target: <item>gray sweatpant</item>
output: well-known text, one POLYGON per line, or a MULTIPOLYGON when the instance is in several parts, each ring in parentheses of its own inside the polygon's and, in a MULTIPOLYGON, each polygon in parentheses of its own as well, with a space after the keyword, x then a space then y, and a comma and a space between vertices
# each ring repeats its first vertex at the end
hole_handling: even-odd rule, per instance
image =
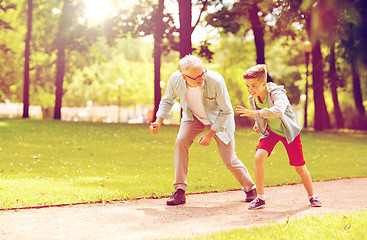
MULTIPOLYGON (((195 121, 188 121, 182 122, 180 127, 176 141, 175 148, 174 160, 175 168, 175 181, 174 186, 176 190, 179 188, 186 190, 187 186, 188 186, 186 178, 187 177, 189 161, 188 151, 194 140, 197 136, 206 129, 210 129, 210 125, 205 125, 195 118, 195 121)), ((221 156, 222 160, 226 166, 242 186, 244 191, 249 191, 253 188, 254 184, 250 175, 247 169, 244 164, 240 161, 236 155, 235 150, 235 142, 234 138, 230 141, 228 145, 223 142, 215 134, 214 139, 216 140, 219 152, 221 156)))

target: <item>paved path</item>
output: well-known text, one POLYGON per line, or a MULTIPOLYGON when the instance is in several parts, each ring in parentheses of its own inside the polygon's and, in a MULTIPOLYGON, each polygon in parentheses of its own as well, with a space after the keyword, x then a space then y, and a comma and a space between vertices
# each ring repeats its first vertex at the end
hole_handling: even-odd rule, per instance
POLYGON ((43 239, 66 239, 70 240, 77 239, 150 239, 172 237, 187 237, 219 231, 245 227, 284 219, 288 217, 293 218, 308 214, 320 214, 340 212, 350 212, 367 210, 367 178, 358 178, 333 181, 319 182, 313 184, 319 197, 323 202, 323 208, 311 208, 306 198, 306 193, 302 185, 291 185, 266 188, 267 205, 264 209, 252 211, 247 209, 248 203, 244 202, 244 193, 240 191, 232 191, 221 193, 187 195, 187 204, 179 206, 165 206, 166 199, 148 199, 133 201, 129 203, 120 202, 112 204, 79 205, 77 206, 9 211, 0 211, 0 239, 30 239, 34 240, 43 239))

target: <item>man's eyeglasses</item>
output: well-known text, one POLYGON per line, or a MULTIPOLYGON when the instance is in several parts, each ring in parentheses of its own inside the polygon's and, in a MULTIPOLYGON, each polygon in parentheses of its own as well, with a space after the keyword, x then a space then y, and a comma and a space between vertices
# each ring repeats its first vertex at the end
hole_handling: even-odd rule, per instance
POLYGON ((194 81, 196 81, 201 78, 204 78, 207 72, 207 69, 204 68, 204 72, 197 77, 195 78, 190 77, 190 76, 182 74, 185 76, 194 81))

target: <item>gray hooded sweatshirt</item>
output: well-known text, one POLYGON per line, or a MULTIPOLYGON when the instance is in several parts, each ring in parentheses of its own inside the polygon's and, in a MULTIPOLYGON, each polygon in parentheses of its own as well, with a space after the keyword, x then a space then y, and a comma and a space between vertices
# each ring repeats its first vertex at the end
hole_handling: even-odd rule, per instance
MULTIPOLYGON (((267 130, 268 125, 267 120, 269 118, 275 118, 279 119, 284 130, 287 142, 290 143, 296 138, 301 131, 301 128, 297 124, 295 116, 292 110, 291 105, 286 94, 286 91, 282 85, 278 85, 274 83, 267 83, 268 92, 268 96, 269 104, 270 108, 266 108, 259 110, 260 117, 255 116, 255 121, 259 127, 261 134, 260 140, 269 136, 269 132, 267 130)), ((251 107, 255 110, 257 110, 255 103, 255 99, 250 94, 249 100, 251 107)))

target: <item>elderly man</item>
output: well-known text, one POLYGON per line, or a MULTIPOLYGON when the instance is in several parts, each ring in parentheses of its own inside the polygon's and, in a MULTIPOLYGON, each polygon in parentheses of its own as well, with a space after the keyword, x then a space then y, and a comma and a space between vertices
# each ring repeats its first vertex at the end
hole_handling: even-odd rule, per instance
POLYGON ((206 132, 199 137, 197 143, 203 146, 210 145, 212 138, 216 140, 219 152, 223 162, 239 182, 246 193, 246 202, 250 202, 256 198, 256 187, 246 167, 237 157, 235 151, 235 147, 234 132, 235 128, 234 115, 228 92, 223 77, 218 73, 204 68, 201 60, 194 56, 188 55, 179 60, 178 66, 178 70, 171 75, 167 86, 165 94, 160 103, 156 121, 150 124, 150 129, 153 134, 157 134, 165 118, 166 119, 172 116, 169 113, 178 96, 181 107, 183 111, 179 132, 176 140, 174 157, 175 171, 175 182, 174 184, 175 192, 172 197, 167 201, 167 205, 178 205, 186 203, 185 192, 188 185, 186 180, 189 162, 188 151, 194 140, 199 134, 206 130, 206 132))

